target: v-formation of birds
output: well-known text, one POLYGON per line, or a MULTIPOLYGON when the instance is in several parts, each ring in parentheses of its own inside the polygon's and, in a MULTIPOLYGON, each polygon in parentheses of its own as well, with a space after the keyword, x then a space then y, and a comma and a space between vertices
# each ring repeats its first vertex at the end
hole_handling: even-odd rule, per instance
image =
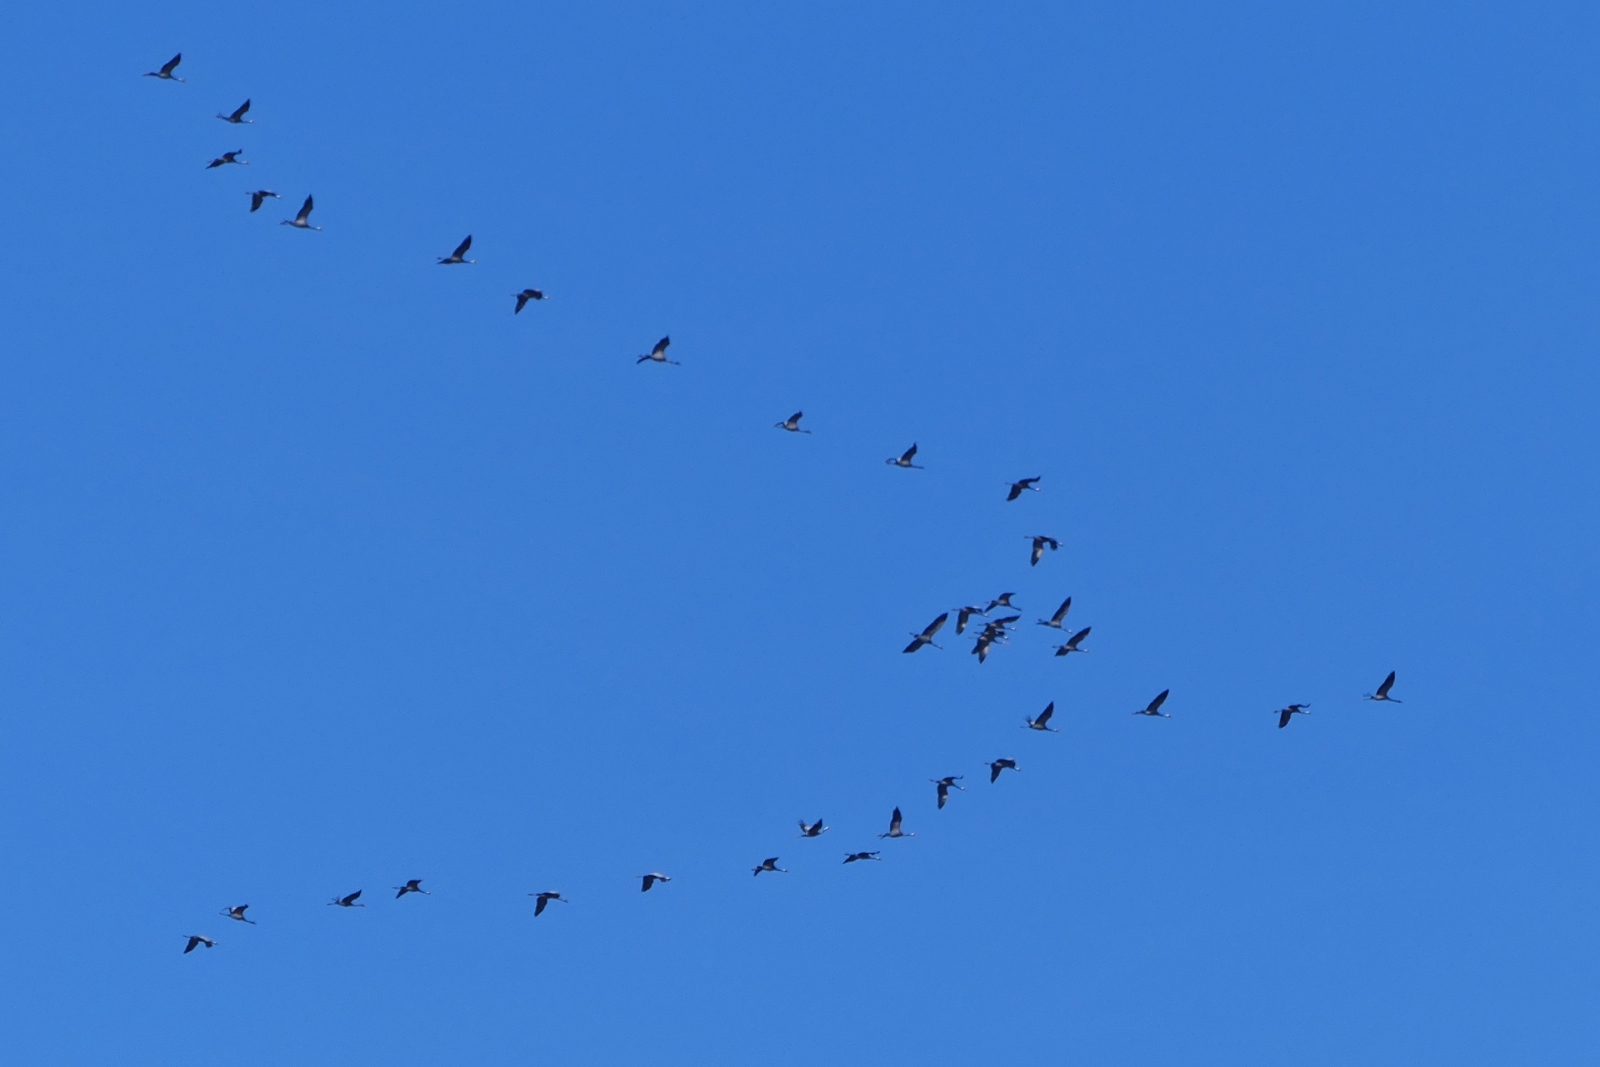
MULTIPOLYGON (((983 604, 956 607, 956 635, 962 635, 977 617, 984 620, 971 651, 981 665, 996 645, 1007 645, 1021 612, 992 616, 1000 608, 1015 612, 1014 592, 1005 592, 983 604)), ((1072 631, 1064 624, 1074 602, 1069 595, 1049 617, 1037 619, 1037 625, 1069 634, 1053 651, 1056 658, 1089 651, 1081 646, 1093 629, 1087 626, 1072 631)), ((914 631, 903 653, 912 654, 926 647, 943 648, 933 640, 947 622, 952 611, 944 611, 920 631, 914 631)), ((965 792, 964 775, 949 775, 928 780, 934 785, 935 808, 943 810, 954 792, 965 792)), ((1061 549, 1057 537, 1030 533, 1029 567, 1036 567, 1046 554, 1061 549)), ((1016 502, 1027 492, 1041 492, 1042 475, 1034 475, 1006 482, 1005 502, 1016 502)), ((472 235, 465 236, 448 256, 435 257, 438 266, 471 265, 472 235)), ((637 356, 636 364, 680 365, 666 356, 672 339, 664 335, 648 353, 637 356)), ((1035 716, 1026 718, 1021 728, 1037 732, 1060 732, 1049 724, 1056 710, 1053 700, 1035 716)), ((309 222, 316 203, 309 193, 295 216, 279 223, 302 230, 322 230, 309 222)), ((224 152, 204 165, 209 170, 251 165, 241 148, 224 152)), ((916 460, 920 447, 914 442, 902 452, 884 461, 888 466, 909 470, 925 470, 916 460)), ((1171 690, 1162 690, 1143 707, 1131 711, 1136 716, 1172 718, 1163 708, 1171 690)), ((253 124, 250 98, 231 110, 215 117, 234 126, 253 124)), ((143 75, 160 80, 185 83, 176 72, 183 59, 180 52, 159 68, 143 75)), ((1000 757, 988 762, 990 784, 997 784, 1004 771, 1021 772, 1016 758, 1000 757)), ((548 890, 526 894, 534 899, 534 916, 541 916, 551 902, 569 903, 560 892, 548 890)), ((1297 715, 1310 715, 1310 704, 1292 703, 1273 711, 1281 730, 1297 715)), ((904 830, 901 809, 895 806, 887 829, 879 838, 898 839, 916 836, 914 832, 904 830)), ((528 303, 546 300, 543 290, 529 287, 514 294, 513 314, 520 314, 528 303)), ((1390 694, 1397 677, 1392 670, 1366 700, 1401 703, 1390 694)), ((799 839, 818 839, 830 829, 820 818, 811 823, 799 820, 799 839)), ((791 434, 812 434, 800 425, 805 413, 799 409, 773 427, 791 434)), ((422 879, 412 878, 395 888, 395 901, 410 895, 429 896, 432 892, 421 888, 422 879)), ((250 213, 258 212, 268 199, 280 199, 280 194, 267 188, 248 191, 250 213)), ((328 904, 342 909, 365 908, 360 890, 334 897, 328 904)), ((638 876, 641 893, 673 881, 666 873, 650 872, 638 876)), ((184 954, 217 945, 216 939, 196 934, 185 936, 184 954)), ((248 903, 225 908, 219 913, 234 922, 256 925, 247 915, 248 903)), ((882 860, 881 850, 845 852, 843 864, 882 860)), ((773 855, 752 868, 753 875, 788 872, 773 855)))

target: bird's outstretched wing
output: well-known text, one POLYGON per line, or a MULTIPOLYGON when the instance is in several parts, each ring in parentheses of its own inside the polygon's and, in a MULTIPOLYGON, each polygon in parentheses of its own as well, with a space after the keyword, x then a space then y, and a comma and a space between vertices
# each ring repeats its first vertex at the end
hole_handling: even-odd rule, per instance
POLYGON ((1050 702, 1034 721, 1041 726, 1047 725, 1054 713, 1054 703, 1050 702))
POLYGON ((899 462, 904 463, 909 463, 916 455, 918 451, 918 445, 915 443, 900 456, 899 462))
POLYGON ((303 204, 296 217, 296 221, 303 223, 307 221, 314 208, 314 201, 312 196, 308 195, 303 204))
POLYGON ((948 618, 948 611, 941 614, 925 628, 921 635, 924 638, 930 638, 936 634, 942 627, 948 618))
POLYGON ((1157 713, 1163 705, 1169 694, 1170 690, 1163 690, 1147 706, 1146 711, 1150 713, 1157 713))
POLYGON ((227 118, 228 121, 236 123, 241 122, 245 114, 248 113, 251 107, 251 101, 248 99, 232 112, 227 118))
POLYGON ((1374 695, 1380 699, 1386 698, 1389 692, 1396 680, 1396 671, 1391 671, 1377 689, 1374 695))
POLYGON ((665 336, 655 344, 651 353, 651 357, 656 358, 663 357, 671 344, 670 336, 665 336))
POLYGON ((450 258, 455 259, 462 258, 472 245, 472 236, 469 235, 461 241, 452 254, 450 258))
POLYGON ((159 69, 159 76, 164 77, 171 77, 173 72, 183 60, 181 51, 159 69))

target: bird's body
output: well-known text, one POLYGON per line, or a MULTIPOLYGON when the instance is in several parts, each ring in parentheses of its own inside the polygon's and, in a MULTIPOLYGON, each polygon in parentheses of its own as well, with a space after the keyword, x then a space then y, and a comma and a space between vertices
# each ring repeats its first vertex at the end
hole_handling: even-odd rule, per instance
POLYGON ((898 838, 915 836, 915 832, 906 832, 902 830, 902 812, 897 806, 893 810, 888 831, 879 835, 880 838, 898 838))
POLYGON ((972 615, 985 615, 985 610, 974 606, 965 606, 957 609, 956 633, 959 635, 963 633, 972 615))
POLYGON ((1091 632, 1092 627, 1086 627, 1071 636, 1064 644, 1056 647, 1055 655, 1059 657, 1069 655, 1073 653, 1084 653, 1088 651, 1079 647, 1081 643, 1091 632))
POLYGON ((250 213, 254 213, 260 209, 266 199, 271 198, 275 199, 280 197, 275 191, 265 190, 256 190, 247 194, 251 199, 250 213))
POLYGON ((1037 620, 1038 625, 1059 629, 1063 628, 1063 622, 1070 611, 1072 604, 1072 597, 1068 596, 1049 620, 1041 619, 1037 620))
POLYGON ((653 872, 639 877, 642 879, 641 892, 648 892, 657 882, 665 884, 671 881, 670 877, 660 873, 653 872))
POLYGON ((1294 714, 1309 714, 1309 704, 1290 704, 1275 712, 1279 717, 1278 728, 1282 729, 1287 726, 1294 714))
POLYGON ((1047 725, 1055 710, 1053 700, 1035 717, 1026 719, 1024 728, 1039 731, 1058 732, 1060 731, 1047 725))
POLYGON ((1036 483, 1042 479, 1036 476, 1009 483, 1009 488, 1007 498, 1008 502, 1017 500, 1025 491, 1040 491, 1036 483))
POLYGON ((1030 566, 1036 566, 1041 559, 1046 548, 1052 551, 1059 549, 1059 541, 1053 537, 1042 535, 1028 535, 1028 539, 1032 542, 1030 566))
POLYGON ((364 904, 357 903, 358 898, 362 895, 362 891, 358 890, 343 897, 336 897, 329 902, 329 906, 339 906, 344 908, 359 907, 364 907, 364 904))
POLYGON ((885 464, 907 469, 925 469, 920 465, 915 464, 913 460, 918 450, 918 445, 914 443, 898 457, 887 459, 885 464))
POLYGON ((315 230, 319 231, 323 228, 309 224, 309 218, 314 208, 314 198, 309 194, 295 218, 291 220, 282 220, 280 224, 286 225, 305 230, 315 230))
POLYGON ((878 851, 862 851, 847 854, 843 862, 846 864, 863 861, 872 860, 882 860, 878 851))
POLYGON ((943 778, 930 780, 936 785, 937 799, 937 808, 942 809, 947 801, 950 789, 965 791, 963 786, 955 784, 965 776, 947 776, 943 778))
POLYGON ((196 947, 203 946, 209 949, 215 946, 216 940, 200 935, 187 935, 187 943, 183 953, 187 954, 193 951, 196 947))
POLYGON ((397 891, 395 899, 399 899, 410 893, 414 893, 424 895, 432 895, 427 891, 425 891, 420 888, 421 879, 410 879, 402 886, 394 887, 397 891))
POLYGON ((1020 771, 1016 761, 1010 758, 998 758, 988 764, 991 772, 990 777, 991 784, 997 781, 1002 772, 1006 770, 1020 771))
POLYGON ((649 354, 639 356, 636 360, 636 365, 648 361, 665 364, 680 365, 677 361, 668 359, 666 354, 671 343, 670 336, 664 336, 655 345, 649 354))
POLYGON ((829 829, 820 817, 815 823, 808 825, 803 819, 799 821, 799 825, 801 832, 800 837, 813 838, 818 837, 829 829))
POLYGON ((535 911, 535 917, 541 915, 550 901, 567 902, 557 891, 546 891, 527 894, 536 898, 535 911))
POLYGON ((797 411, 784 421, 774 424, 776 428, 792 433, 802 433, 809 434, 811 431, 801 428, 799 424, 804 415, 804 411, 797 411))
POLYGON ((221 914, 233 920, 255 925, 254 921, 247 918, 245 913, 249 906, 248 904, 230 907, 223 910, 221 914))
POLYGON ((248 99, 231 113, 226 115, 219 113, 215 116, 224 121, 234 124, 253 124, 254 121, 243 117, 251 109, 251 101, 248 99))
POLYGON ((1170 714, 1165 713, 1160 710, 1169 695, 1170 690, 1164 690, 1153 698, 1145 708, 1135 711, 1131 714, 1154 717, 1171 717, 1170 714))
POLYGON ((527 288, 514 295, 516 302, 514 314, 519 314, 529 301, 543 301, 546 297, 542 290, 532 288, 527 288))
POLYGON ((467 235, 448 257, 440 257, 437 261, 438 265, 459 265, 472 264, 477 261, 465 259, 465 254, 470 248, 472 244, 472 235, 467 235))
POLYGON ((1389 693, 1396 680, 1396 671, 1391 671, 1373 694, 1365 695, 1363 699, 1376 701, 1402 703, 1398 699, 1391 697, 1389 693))
POLYGON ((786 869, 777 867, 778 857, 770 857, 762 861, 762 863, 753 869, 753 874, 758 877, 760 873, 788 873, 786 869))
POLYGON ((184 79, 178 77, 173 73, 182 60, 182 53, 180 52, 163 65, 158 71, 146 72, 142 75, 170 81, 184 82, 184 79))
POLYGON ((942 648, 931 639, 947 621, 949 612, 941 614, 919 633, 912 633, 912 641, 902 651, 907 654, 916 652, 926 645, 931 645, 936 648, 942 648))
POLYGON ((242 153, 243 149, 226 152, 209 162, 204 169, 213 169, 228 165, 249 165, 247 161, 243 161, 237 158, 242 153))

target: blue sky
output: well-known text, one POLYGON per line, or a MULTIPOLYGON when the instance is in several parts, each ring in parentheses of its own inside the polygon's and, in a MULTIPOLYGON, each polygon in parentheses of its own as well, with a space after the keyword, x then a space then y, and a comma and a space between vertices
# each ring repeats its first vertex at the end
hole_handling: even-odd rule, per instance
POLYGON ((1574 1063, 1595 1057, 1595 674, 1597 14, 1579 4, 459 5, 15 5, 1 14, 0 174, 8 252, 0 264, 0 840, 0 1021, 15 1060, 32 1064, 837 1063, 1400 1064, 1574 1063), (1022 631, 980 667, 962 638, 904 657, 905 637, 944 609, 1015 589, 1022 631), (1058 660, 1034 620, 1070 594, 1092 654, 1058 660), (312 192, 321 234, 277 226, 312 192), (939 812, 928 779, 949 773, 970 787, 939 812), (138 77, 182 49, 184 85, 138 77), (534 920, 528 892, 551 887, 573 900, 534 920), (633 364, 666 333, 679 368, 633 364), (1055 534, 1064 547, 1029 569, 1030 533, 1055 534), (1045 490, 1007 505, 1002 482, 1031 474, 1045 490), (1360 701, 1393 668, 1401 706, 1360 701), (1170 686, 1170 721, 1127 714, 1170 686), (1059 735, 1017 729, 1053 699, 1059 735), (435 266, 469 232, 476 266, 435 266), (982 764, 1003 754, 1023 767, 991 787, 982 764), (915 839, 877 841, 896 804, 915 839), (1279 732, 1271 710, 1295 700, 1314 709, 1279 732), (551 295, 513 318, 511 293, 529 285, 551 295), (252 166, 205 171, 208 158, 239 147, 252 166), (389 887, 416 876, 435 895, 395 901, 389 887), (915 440, 926 471, 882 464, 915 440), (884 863, 841 865, 845 850, 883 847, 884 863), (249 96, 256 126, 215 121, 249 96), (634 876, 654 869, 675 880, 643 897, 634 876), (820 841, 795 840, 797 818, 829 823, 820 841), (187 933, 216 935, 217 949, 181 955, 187 933), (771 429, 802 408, 811 437, 771 429), (246 189, 284 194, 250 216, 246 189), (365 911, 323 906, 362 887, 365 911), (215 914, 248 901, 256 927, 215 914), (769 854, 791 873, 750 878, 769 854))

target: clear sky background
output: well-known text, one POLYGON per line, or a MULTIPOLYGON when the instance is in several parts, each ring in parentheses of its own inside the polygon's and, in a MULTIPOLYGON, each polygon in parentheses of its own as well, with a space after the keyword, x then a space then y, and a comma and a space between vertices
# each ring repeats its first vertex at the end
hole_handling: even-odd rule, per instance
POLYGON ((1596 607, 1600 18, 1590 4, 1063 4, 11 4, 0 16, 0 173, 6 254, 0 258, 0 1024, 10 1059, 32 1065, 839 1064, 1573 1064, 1596 1058, 1596 607), (901 655, 909 629, 1013 589, 1023 628, 981 667, 947 626, 940 650, 901 655), (1091 654, 1059 660, 1035 620, 1070 593, 1091 654), (970 787, 939 812, 928 779, 948 773, 970 787), (321 234, 279 227, 312 192, 321 234), (138 77, 182 49, 184 85, 138 77), (663 333, 683 366, 634 365, 663 333), (1057 535, 1064 547, 1029 569, 1030 533, 1057 535), (1002 482, 1031 474, 1045 490, 1007 505, 1002 482), (1400 706, 1360 700, 1393 668, 1400 706), (1128 714, 1170 686, 1169 721, 1128 714), (1018 729, 1052 699, 1059 735, 1018 729), (435 266, 469 232, 476 266, 435 266), (895 804, 915 839, 877 841, 895 804), (511 293, 529 285, 551 296, 513 318, 511 293), (1314 712, 1278 731, 1272 709, 1295 700, 1314 712), (1001 755, 1023 766, 991 787, 983 763, 1001 755), (916 440, 926 471, 883 465, 916 440), (844 851, 883 847, 883 863, 842 866, 844 851), (528 891, 569 895, 536 921, 528 891), (215 120, 249 96, 256 126, 215 120), (820 841, 794 839, 800 817, 833 827, 820 841), (641 896, 635 876, 655 869, 675 881, 641 896), (811 437, 771 428, 802 408, 811 437), (203 169, 237 147, 252 167, 203 169), (251 216, 246 189, 284 194, 251 216), (323 906, 361 887, 366 910, 323 906), (435 895, 391 899, 414 876, 435 895), (257 927, 216 915, 246 902, 257 927), (791 874, 750 877, 773 854, 791 874), (190 932, 221 942, 182 956, 190 932))

